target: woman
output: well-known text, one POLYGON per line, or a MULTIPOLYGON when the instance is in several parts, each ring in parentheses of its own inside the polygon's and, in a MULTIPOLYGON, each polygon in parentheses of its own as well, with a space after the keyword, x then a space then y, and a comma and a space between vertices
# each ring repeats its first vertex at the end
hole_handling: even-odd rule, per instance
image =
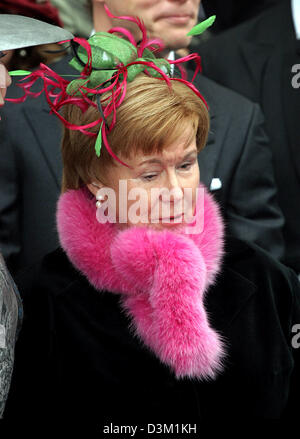
MULTIPOLYGON (((22 319, 22 304, 15 285, 7 269, 1 253, 0 254, 0 419, 2 418, 9 389, 13 366, 14 354, 14 347, 17 336, 17 333, 20 328, 22 319)), ((11 83, 11 79, 4 65, 0 61, 0 106, 4 105, 4 100, 7 88, 11 83)))
MULTIPOLYGON (((153 425, 171 423, 178 431, 184 423, 199 429, 202 421, 210 419, 249 417, 274 419, 293 414, 293 389, 289 386, 297 377, 290 343, 292 327, 299 317, 299 285, 293 273, 269 257, 267 253, 254 246, 227 237, 223 264, 223 224, 216 202, 199 184, 197 153, 205 144, 209 127, 208 113, 203 99, 192 85, 182 80, 170 80, 168 67, 148 50, 132 61, 132 48, 126 43, 120 56, 128 50, 130 62, 117 65, 112 70, 98 46, 96 34, 85 51, 79 50, 72 64, 85 71, 80 78, 67 85, 62 81, 64 93, 55 97, 51 109, 58 114, 63 99, 69 104, 61 118, 66 126, 62 146, 63 164, 63 190, 58 204, 57 223, 61 246, 18 281, 24 300, 26 318, 20 340, 14 386, 6 414, 7 420, 21 415, 32 427, 41 421, 55 428, 97 433, 100 438, 109 433, 146 436, 155 432, 153 425)), ((101 40, 112 37, 101 33, 101 40)))
POLYGON ((14 346, 21 326, 22 318, 22 306, 18 291, 6 267, 5 263, 1 254, 0 255, 0 419, 2 418, 7 397, 10 386, 11 377, 13 368, 14 354, 14 346))

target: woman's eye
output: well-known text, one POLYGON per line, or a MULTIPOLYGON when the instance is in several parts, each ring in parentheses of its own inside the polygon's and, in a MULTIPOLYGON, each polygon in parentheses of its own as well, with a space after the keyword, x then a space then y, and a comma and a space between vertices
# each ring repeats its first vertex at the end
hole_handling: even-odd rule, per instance
POLYGON ((158 174, 151 174, 143 176, 142 177, 143 179, 147 181, 151 181, 154 180, 157 175, 158 174))
POLYGON ((184 163, 184 164, 180 166, 180 168, 186 170, 190 169, 193 164, 194 163, 190 163, 191 162, 187 163, 184 163))

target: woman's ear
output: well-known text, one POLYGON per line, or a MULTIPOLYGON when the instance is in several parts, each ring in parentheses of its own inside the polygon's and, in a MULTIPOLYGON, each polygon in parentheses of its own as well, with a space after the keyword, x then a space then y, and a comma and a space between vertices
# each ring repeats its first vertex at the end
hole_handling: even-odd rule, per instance
POLYGON ((103 186, 100 182, 94 182, 86 185, 90 192, 96 197, 96 195, 100 188, 104 187, 103 186))

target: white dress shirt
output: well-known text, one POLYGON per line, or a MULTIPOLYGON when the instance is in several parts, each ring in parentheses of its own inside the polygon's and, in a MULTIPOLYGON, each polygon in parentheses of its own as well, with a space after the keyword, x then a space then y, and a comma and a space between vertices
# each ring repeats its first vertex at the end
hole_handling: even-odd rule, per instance
MULTIPOLYGON (((173 61, 175 60, 175 51, 171 51, 166 58, 167 59, 173 61)), ((175 75, 174 74, 174 64, 171 64, 171 76, 175 75)))
POLYGON ((296 33, 296 38, 299 39, 300 39, 300 0, 291 0, 292 17, 293 17, 295 31, 296 33))

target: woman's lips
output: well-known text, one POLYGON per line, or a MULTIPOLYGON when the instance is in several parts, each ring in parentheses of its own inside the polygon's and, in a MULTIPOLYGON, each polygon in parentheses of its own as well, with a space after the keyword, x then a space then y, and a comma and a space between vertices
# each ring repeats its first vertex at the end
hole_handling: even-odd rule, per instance
POLYGON ((179 214, 181 215, 167 217, 165 218, 159 218, 159 221, 165 221, 169 222, 180 219, 183 217, 183 214, 179 214))

